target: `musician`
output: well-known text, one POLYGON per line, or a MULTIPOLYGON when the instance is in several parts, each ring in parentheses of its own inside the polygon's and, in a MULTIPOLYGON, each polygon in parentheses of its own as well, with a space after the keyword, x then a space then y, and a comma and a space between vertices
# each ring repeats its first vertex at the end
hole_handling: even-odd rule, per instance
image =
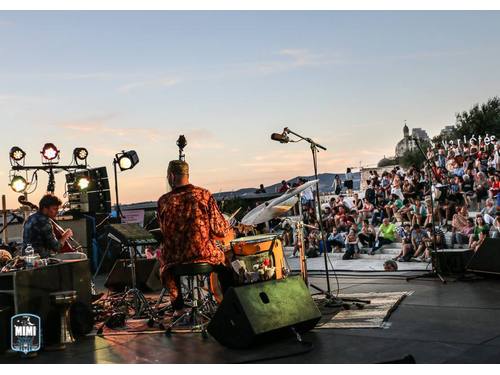
POLYGON ((162 282, 169 293, 175 317, 184 314, 184 303, 180 287, 180 277, 173 277, 168 270, 175 265, 197 263, 208 263, 217 266, 216 270, 224 293, 228 286, 229 280, 228 272, 224 265, 225 259, 224 252, 217 247, 214 237, 225 237, 228 233, 229 223, 222 215, 215 200, 209 191, 200 187, 196 187, 189 183, 189 165, 184 161, 174 160, 169 163, 167 175, 168 182, 173 190, 161 196, 158 202, 158 220, 164 239, 162 244, 160 273, 162 282))
POLYGON ((55 220, 62 202, 57 196, 47 193, 40 201, 38 211, 26 219, 23 228, 23 252, 29 243, 34 249, 35 253, 39 254, 41 258, 46 258, 58 252, 64 245, 68 239, 73 236, 73 232, 69 229, 65 230, 59 240, 55 237, 52 224, 50 219, 55 220))

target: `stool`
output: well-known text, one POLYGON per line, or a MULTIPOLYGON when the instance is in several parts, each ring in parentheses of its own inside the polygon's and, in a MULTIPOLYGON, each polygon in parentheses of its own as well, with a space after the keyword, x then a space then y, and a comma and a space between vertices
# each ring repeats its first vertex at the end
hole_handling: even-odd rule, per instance
POLYGON ((183 264, 172 267, 168 270, 175 276, 186 276, 188 280, 188 294, 190 297, 190 310, 189 310, 177 319, 166 329, 165 334, 170 335, 174 327, 179 325, 185 318, 190 322, 189 329, 191 332, 201 330, 202 338, 207 338, 207 334, 206 327, 211 319, 208 316, 202 312, 203 301, 202 288, 199 277, 206 279, 208 282, 208 287, 209 299, 211 294, 210 281, 210 274, 214 271, 215 267, 213 265, 206 263, 195 263, 191 264, 183 264))
POLYGON ((71 343, 75 341, 71 330, 70 309, 72 304, 76 301, 77 297, 77 291, 61 291, 59 292, 50 293, 50 297, 52 302, 56 307, 59 313, 60 317, 60 344, 66 344, 71 343))

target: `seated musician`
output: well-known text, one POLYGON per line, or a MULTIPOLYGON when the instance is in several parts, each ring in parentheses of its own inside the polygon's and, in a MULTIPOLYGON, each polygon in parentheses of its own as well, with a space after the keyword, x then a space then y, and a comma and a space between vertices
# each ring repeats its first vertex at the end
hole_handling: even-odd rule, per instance
POLYGON ((54 220, 58 214, 62 201, 56 196, 52 194, 45 194, 40 201, 38 211, 27 218, 23 227, 23 252, 29 243, 34 249, 35 253, 39 254, 41 258, 47 258, 59 252, 69 238, 73 236, 73 232, 69 228, 62 233, 61 239, 57 239, 54 232, 52 223, 50 219, 54 220))
POLYGON ((217 247, 214 237, 224 237, 228 234, 229 224, 220 211, 214 198, 208 190, 189 184, 189 166, 185 161, 175 160, 169 163, 167 174, 168 183, 173 190, 161 196, 158 202, 158 220, 163 236, 160 273, 162 282, 169 294, 174 312, 174 318, 184 313, 184 302, 181 291, 180 277, 173 277, 169 271, 171 267, 181 264, 204 263, 214 264, 224 293, 231 282, 228 271, 224 265, 225 259, 224 252, 217 247))

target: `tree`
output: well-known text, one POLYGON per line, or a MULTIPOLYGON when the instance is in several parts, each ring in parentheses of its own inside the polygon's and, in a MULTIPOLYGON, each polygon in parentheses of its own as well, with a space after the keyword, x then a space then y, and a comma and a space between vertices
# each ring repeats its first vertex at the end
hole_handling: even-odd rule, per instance
MULTIPOLYGON (((409 168, 412 164, 422 169, 425 159, 418 147, 416 147, 411 150, 406 151, 403 155, 398 158, 398 163, 405 168, 409 168)), ((427 142, 420 142, 420 146, 425 153, 430 144, 427 142)))
POLYGON ((465 111, 456 114, 456 126, 455 135, 461 139, 464 135, 469 138, 473 135, 477 136, 480 135, 485 136, 486 134, 498 136, 500 132, 500 98, 497 96, 480 105, 476 104, 471 108, 469 112, 465 111))

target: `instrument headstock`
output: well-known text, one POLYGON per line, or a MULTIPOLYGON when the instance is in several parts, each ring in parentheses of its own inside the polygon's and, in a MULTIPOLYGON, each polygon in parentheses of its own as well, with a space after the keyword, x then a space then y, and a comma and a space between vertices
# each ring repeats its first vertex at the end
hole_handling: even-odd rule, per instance
POLYGON ((37 206, 31 202, 28 201, 25 196, 21 195, 20 197, 19 195, 18 201, 21 205, 25 205, 29 207, 34 210, 38 210, 38 206, 37 206))

